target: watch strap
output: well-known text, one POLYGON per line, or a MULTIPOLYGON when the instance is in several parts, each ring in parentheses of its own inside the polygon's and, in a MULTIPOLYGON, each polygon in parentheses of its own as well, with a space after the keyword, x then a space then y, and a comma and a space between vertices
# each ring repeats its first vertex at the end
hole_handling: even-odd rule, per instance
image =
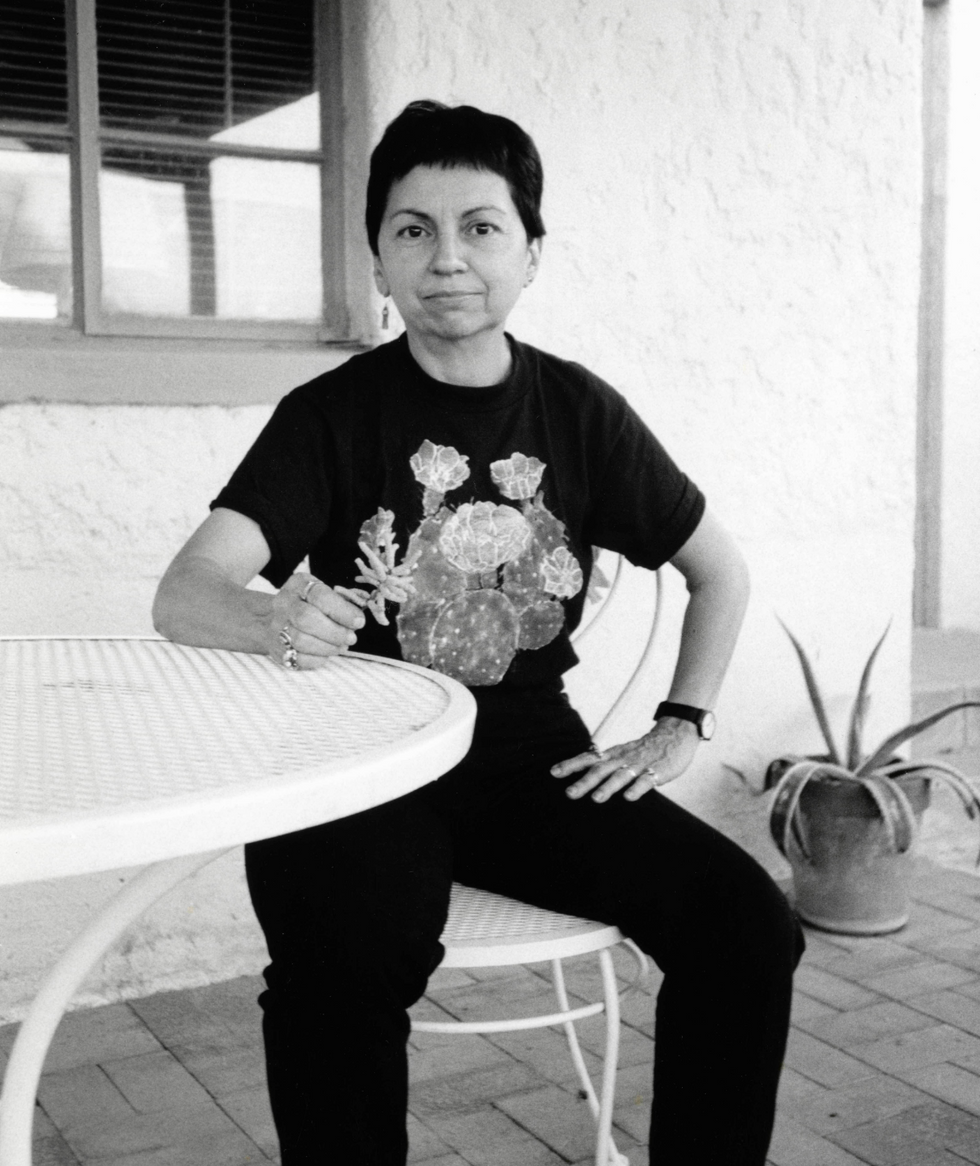
POLYGON ((705 740, 708 735, 703 731, 703 726, 706 719, 710 720, 712 716, 709 710, 702 709, 697 707, 670 701, 663 701, 658 705, 653 719, 658 720, 664 717, 671 717, 692 723, 696 726, 700 737, 705 740))

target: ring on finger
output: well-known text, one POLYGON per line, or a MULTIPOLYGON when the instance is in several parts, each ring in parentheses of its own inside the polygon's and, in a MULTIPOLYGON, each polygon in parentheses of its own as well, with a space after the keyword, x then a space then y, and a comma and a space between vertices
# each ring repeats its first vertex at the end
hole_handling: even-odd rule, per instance
POLYGON ((309 597, 312 590, 320 581, 313 576, 305 585, 300 597, 303 602, 309 603, 310 601, 309 597))
POLYGON ((650 780, 654 786, 659 785, 658 776, 655 770, 646 767, 638 771, 630 767, 624 767, 624 771, 629 773, 633 779, 645 778, 650 780))
POLYGON ((290 624, 288 621, 278 633, 279 642, 284 646, 280 659, 281 666, 288 670, 298 670, 298 653, 290 635, 290 624))

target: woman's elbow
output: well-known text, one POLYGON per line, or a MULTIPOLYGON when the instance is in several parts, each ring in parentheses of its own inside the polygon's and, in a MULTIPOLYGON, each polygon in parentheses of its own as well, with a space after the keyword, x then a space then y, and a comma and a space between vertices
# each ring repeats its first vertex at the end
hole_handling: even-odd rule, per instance
POLYGON ((728 610, 743 615, 748 605, 751 589, 751 578, 747 562, 739 550, 733 545, 721 561, 716 562, 713 569, 695 577, 689 577, 686 582, 690 598, 700 597, 703 601, 724 606, 728 610))
POLYGON ((747 605, 751 589, 751 578, 747 561, 734 539, 718 525, 713 523, 711 528, 692 550, 696 552, 679 557, 676 563, 684 575, 687 588, 691 595, 700 594, 724 599, 728 603, 747 605))
POLYGON ((154 597, 151 610, 151 618, 154 629, 159 635, 172 640, 176 638, 176 630, 174 621, 175 605, 172 594, 173 586, 169 570, 159 582, 154 597))
POLYGON ((186 562, 179 555, 170 565, 158 584, 151 609, 151 615, 153 626, 157 633, 174 642, 185 642, 188 616, 194 605, 195 592, 200 590, 200 580, 194 577, 199 573, 194 570, 195 564, 186 562))

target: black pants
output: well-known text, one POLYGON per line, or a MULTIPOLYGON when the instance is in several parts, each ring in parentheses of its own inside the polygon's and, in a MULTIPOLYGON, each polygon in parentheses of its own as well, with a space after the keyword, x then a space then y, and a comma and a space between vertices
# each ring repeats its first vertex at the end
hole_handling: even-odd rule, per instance
POLYGON ((483 694, 473 747, 465 761, 430 787, 348 819, 246 846, 247 882, 271 955, 262 1002, 269 1087, 284 1166, 405 1166, 408 1008, 421 996, 443 953, 439 942, 452 879, 556 910, 616 924, 653 958, 665 977, 657 999, 651 1166, 763 1166, 771 1133, 777 1085, 787 1037, 793 973, 803 951, 803 935, 783 896, 763 869, 737 845, 654 790, 634 804, 617 797, 604 804, 568 798, 548 767, 589 747, 589 733, 559 690, 511 695, 494 691, 483 694))

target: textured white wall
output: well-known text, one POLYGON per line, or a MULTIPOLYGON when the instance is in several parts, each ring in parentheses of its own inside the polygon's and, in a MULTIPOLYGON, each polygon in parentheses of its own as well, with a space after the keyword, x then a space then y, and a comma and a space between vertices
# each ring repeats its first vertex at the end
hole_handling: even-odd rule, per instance
POLYGON ((941 609, 943 626, 980 629, 980 445, 980 185, 980 79, 975 52, 980 41, 980 0, 957 0, 949 6, 950 50, 950 116, 946 255, 942 512, 942 584, 941 609))
POLYGON ((0 410, 3 523, 0 529, 0 561, 4 570, 0 609, 0 633, 153 634, 149 607, 157 580, 178 546, 201 520, 209 502, 269 413, 269 406, 235 408, 97 407, 86 405, 17 403, 0 410))
MULTIPOLYGON (((756 584, 748 622, 719 711, 723 729, 675 794, 779 868, 765 835, 763 803, 746 796, 721 763, 737 765, 756 777, 775 751, 816 745, 794 659, 773 615, 778 612, 814 650, 835 711, 841 714, 866 654, 887 618, 895 618, 876 686, 875 727, 884 731, 907 711, 912 531, 918 209, 920 4, 774 0, 565 3, 375 0, 351 9, 348 28, 353 77, 349 169, 355 233, 368 143, 408 100, 423 96, 473 103, 517 118, 536 138, 545 160, 547 236, 543 272, 512 321, 515 335, 588 365, 623 390, 700 484, 747 551, 756 584)), ((27 403, 0 409, 0 632, 145 630, 153 581, 266 416, 265 408, 102 408, 27 403)), ((90 988, 91 999, 257 968, 262 951, 242 893, 237 859, 227 859, 147 919, 90 988)), ((43 948, 53 946, 87 903, 107 894, 117 875, 39 891, 23 888, 0 899, 4 978, 0 1011, 14 1012, 25 998, 43 948), (60 910, 40 931, 41 904, 56 900, 60 910)), ((632 581, 635 605, 604 638, 605 658, 577 671, 572 684, 590 710, 616 661, 628 658, 649 599, 649 579, 632 581)), ((676 576, 668 578, 664 651, 649 693, 622 719, 620 734, 643 731, 665 686, 684 595, 676 576)), ((367 319, 366 247, 352 268, 358 320, 367 319)))

